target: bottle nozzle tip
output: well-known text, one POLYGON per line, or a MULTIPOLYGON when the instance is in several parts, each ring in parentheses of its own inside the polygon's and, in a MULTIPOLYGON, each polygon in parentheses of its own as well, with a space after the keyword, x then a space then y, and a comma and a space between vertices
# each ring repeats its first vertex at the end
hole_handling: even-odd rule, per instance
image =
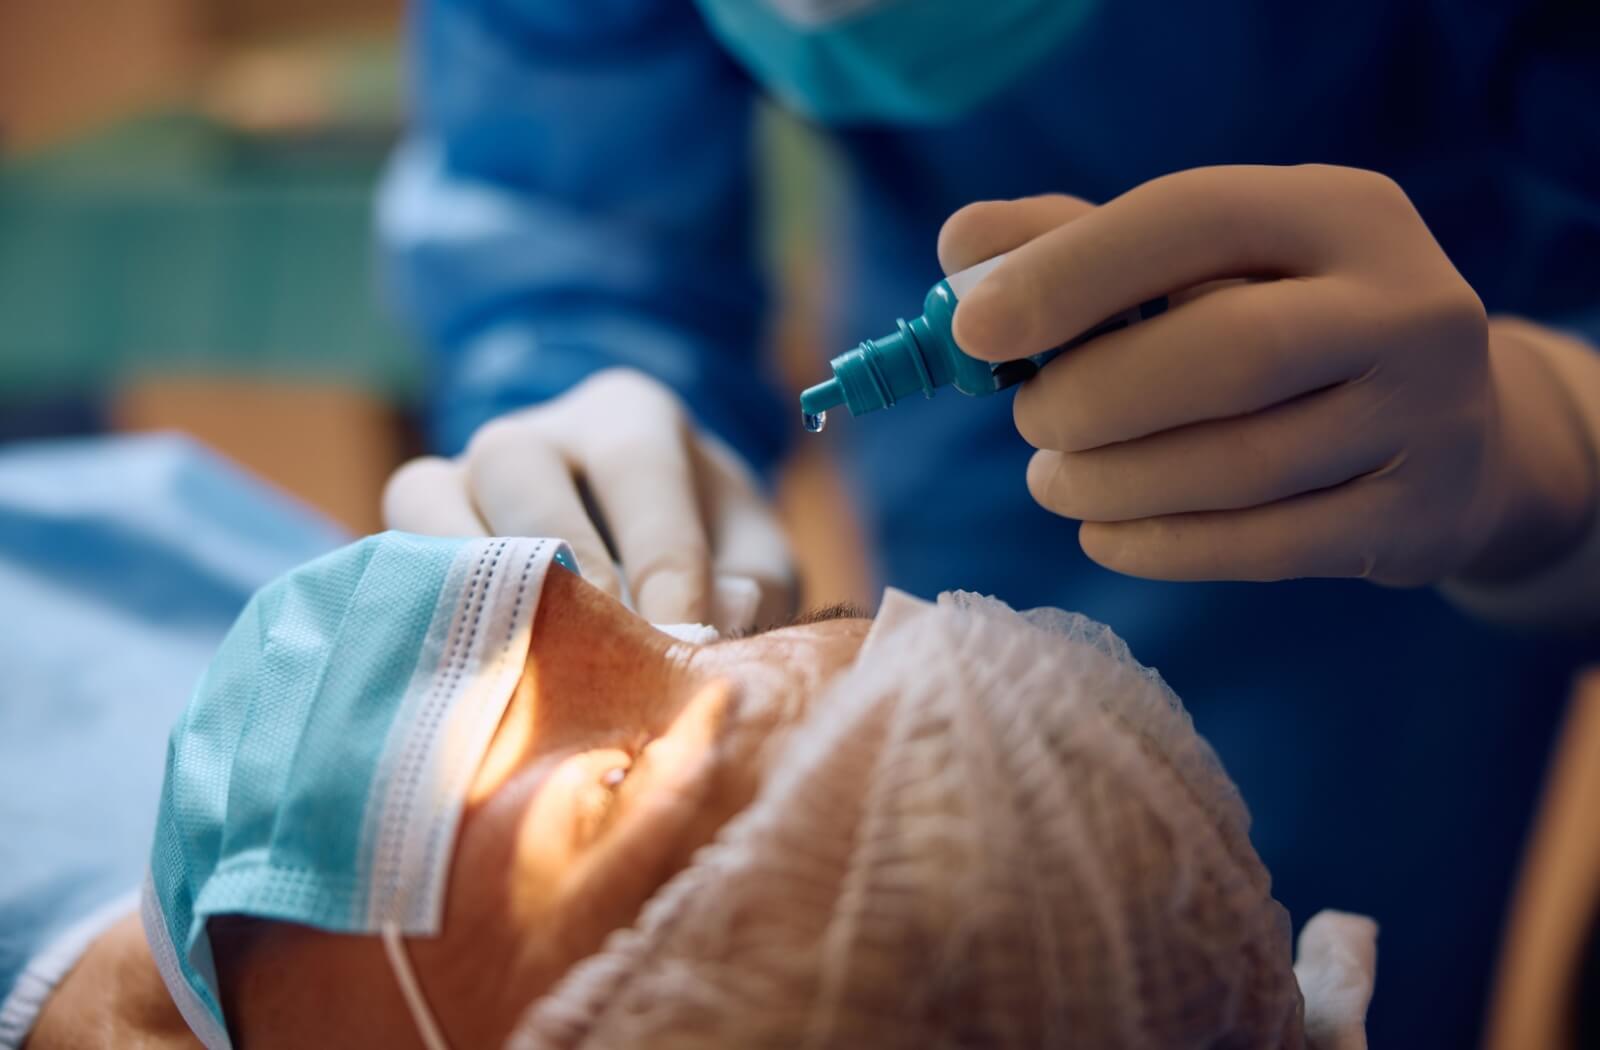
POLYGON ((805 390, 800 396, 801 411, 808 416, 821 416, 829 409, 836 407, 845 402, 843 389, 837 378, 831 378, 805 390))

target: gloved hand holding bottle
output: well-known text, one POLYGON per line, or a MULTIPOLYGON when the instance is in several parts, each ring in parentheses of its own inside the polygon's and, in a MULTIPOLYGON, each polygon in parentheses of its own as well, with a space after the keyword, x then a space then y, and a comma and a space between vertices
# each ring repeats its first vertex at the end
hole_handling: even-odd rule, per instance
POLYGON ((479 430, 458 458, 423 457, 406 464, 391 478, 385 494, 384 515, 389 527, 425 534, 559 536, 572 546, 586 579, 617 597, 630 592, 637 612, 656 623, 709 623, 726 632, 781 621, 794 603, 793 573, 784 535, 751 474, 730 449, 696 428, 671 390, 639 372, 612 370, 596 374, 553 401, 493 420, 479 430))
POLYGON ((951 216, 940 235, 940 259, 947 273, 1010 252, 956 307, 952 333, 963 351, 987 361, 1008 361, 1043 352, 1128 306, 1166 294, 1169 311, 1061 354, 1017 390, 1014 412, 1018 430, 1037 450, 1026 477, 1041 506, 1084 522, 1079 540, 1090 557, 1111 569, 1154 578, 1268 580, 1305 576, 1366 577, 1386 584, 1417 585, 1453 578, 1508 580, 1560 559, 1590 528, 1596 502, 1595 447, 1579 406, 1590 383, 1600 391, 1600 364, 1587 349, 1545 328, 1512 319, 1490 319, 1398 186, 1380 175, 1355 169, 1308 166, 1199 168, 1151 181, 1098 208, 1066 196, 973 204, 951 216))

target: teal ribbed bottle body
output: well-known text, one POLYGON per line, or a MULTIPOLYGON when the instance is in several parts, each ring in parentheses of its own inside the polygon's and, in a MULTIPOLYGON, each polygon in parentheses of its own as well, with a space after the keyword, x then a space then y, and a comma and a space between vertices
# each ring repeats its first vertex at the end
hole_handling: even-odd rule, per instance
POLYGON ((992 394, 997 388, 992 365, 965 355, 954 342, 951 327, 957 299, 946 281, 940 281, 927 294, 922 315, 910 321, 898 320, 896 331, 881 338, 867 340, 831 361, 834 378, 807 390, 801 397, 803 412, 814 417, 841 403, 857 416, 886 407, 917 393, 930 398, 937 387, 951 385, 967 395, 992 394))
POLYGON ((923 314, 911 321, 899 320, 895 332, 878 339, 870 339, 830 361, 834 377, 805 390, 800 399, 807 430, 820 431, 828 410, 843 403, 855 417, 884 408, 916 393, 930 398, 938 387, 949 385, 970 396, 985 396, 1029 379, 1056 354, 1102 334, 1159 314, 1166 308, 1166 299, 1153 300, 1114 316, 1061 346, 1030 357, 995 364, 968 356, 956 344, 951 330, 958 299, 948 279, 935 284, 925 298, 923 314))

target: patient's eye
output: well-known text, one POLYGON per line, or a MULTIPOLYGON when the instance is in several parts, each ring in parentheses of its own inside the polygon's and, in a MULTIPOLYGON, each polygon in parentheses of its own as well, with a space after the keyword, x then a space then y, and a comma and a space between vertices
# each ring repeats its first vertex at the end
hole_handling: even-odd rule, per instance
POLYGON ((581 778, 574 783, 571 798, 575 845, 591 844, 602 835, 615 816, 623 797, 623 787, 635 769, 646 740, 641 740, 637 744, 591 751, 574 757, 581 778))
POLYGON ((620 748, 603 752, 607 759, 599 779, 601 785, 613 791, 619 788, 633 771, 652 738, 649 734, 641 734, 629 743, 620 748))
POLYGON ((630 780, 643 772, 643 783, 649 783, 649 757, 647 748, 654 738, 652 734, 645 732, 608 746, 584 750, 570 756, 562 763, 563 772, 557 775, 561 786, 557 789, 570 818, 573 849, 581 849, 592 844, 601 837, 638 787, 638 783, 630 784, 630 780))

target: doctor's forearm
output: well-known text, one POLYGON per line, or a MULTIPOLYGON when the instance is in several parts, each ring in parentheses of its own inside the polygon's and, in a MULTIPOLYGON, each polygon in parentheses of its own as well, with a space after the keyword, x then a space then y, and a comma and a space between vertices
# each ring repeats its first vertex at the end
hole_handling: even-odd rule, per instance
POLYGON ((1444 589, 1464 605, 1489 615, 1569 624, 1600 619, 1600 562, 1590 549, 1600 547, 1600 390, 1600 352, 1573 337, 1526 320, 1500 316, 1490 322, 1490 360, 1499 393, 1497 439, 1489 454, 1499 460, 1493 469, 1491 526, 1479 556, 1444 589))

